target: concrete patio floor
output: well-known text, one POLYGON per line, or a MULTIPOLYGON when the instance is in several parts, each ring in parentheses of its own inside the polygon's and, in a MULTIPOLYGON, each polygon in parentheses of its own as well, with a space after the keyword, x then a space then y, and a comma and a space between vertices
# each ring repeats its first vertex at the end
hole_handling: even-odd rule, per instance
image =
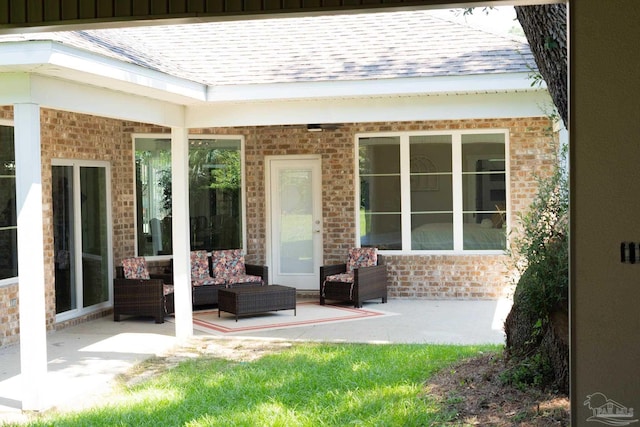
MULTIPOLYGON (((48 407, 79 409, 109 393, 117 376, 127 371, 135 365, 151 357, 169 354, 178 346, 173 323, 156 324, 149 318, 127 318, 115 323, 110 315, 103 318, 50 333, 47 337, 48 375, 43 379, 48 407)), ((387 304, 365 303, 365 308, 389 312, 393 315, 339 323, 311 325, 284 329, 246 332, 205 334, 223 339, 232 338, 341 342, 466 344, 504 344, 503 322, 510 308, 509 300, 483 301, 390 299, 387 304)), ((25 418, 21 408, 22 386, 20 372, 20 345, 0 347, 0 425, 5 421, 19 421, 25 418)), ((204 336, 203 332, 194 329, 195 336, 204 336)))

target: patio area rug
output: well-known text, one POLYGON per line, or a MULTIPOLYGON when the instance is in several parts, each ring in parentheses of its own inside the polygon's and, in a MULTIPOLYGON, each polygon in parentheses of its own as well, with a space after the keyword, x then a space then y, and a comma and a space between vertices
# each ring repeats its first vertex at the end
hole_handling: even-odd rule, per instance
POLYGON ((238 332, 287 328, 358 320, 389 315, 390 313, 368 309, 358 309, 346 306, 326 305, 322 306, 317 302, 298 302, 295 317, 293 310, 288 310, 269 312, 263 314, 240 317, 236 323, 234 314, 223 312, 218 318, 218 310, 214 309, 203 311, 194 311, 193 316, 194 328, 204 332, 232 333, 238 332))

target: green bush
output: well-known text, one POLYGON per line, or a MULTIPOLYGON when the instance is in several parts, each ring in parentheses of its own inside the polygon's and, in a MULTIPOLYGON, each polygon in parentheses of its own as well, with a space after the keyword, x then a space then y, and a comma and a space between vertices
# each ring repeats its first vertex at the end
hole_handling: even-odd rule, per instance
POLYGON ((514 298, 528 314, 536 316, 543 323, 547 322, 551 311, 567 305, 568 297, 568 222, 569 194, 567 174, 562 166, 567 151, 563 149, 553 172, 549 177, 538 179, 538 194, 526 214, 520 216, 522 229, 512 246, 513 255, 521 274, 514 298))

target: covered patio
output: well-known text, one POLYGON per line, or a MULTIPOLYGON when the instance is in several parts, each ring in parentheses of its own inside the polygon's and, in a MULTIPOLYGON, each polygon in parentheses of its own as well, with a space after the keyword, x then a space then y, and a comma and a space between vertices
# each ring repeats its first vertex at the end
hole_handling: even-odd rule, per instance
MULTIPOLYGON (((269 163, 274 156, 287 157, 294 165, 310 159, 323 174, 313 243, 318 246, 308 283, 317 290, 317 266, 342 260, 347 247, 360 244, 359 200, 354 196, 359 185, 357 140, 373 140, 372 153, 390 137, 400 165, 400 140, 408 149, 410 132, 435 133, 456 140, 445 147, 460 153, 463 139, 492 151, 484 154, 472 149, 465 165, 480 155, 494 159, 494 146, 500 149, 494 196, 503 201, 513 191, 514 206, 505 216, 515 215, 534 194, 530 171, 549 166, 544 160, 554 153, 548 141, 549 118, 542 116, 539 105, 549 100, 545 87, 530 87, 529 72, 519 50, 527 45, 500 39, 490 55, 478 54, 475 62, 465 61, 465 52, 453 52, 454 75, 439 75, 440 69, 420 70, 411 79, 399 78, 393 65, 387 80, 367 77, 361 80, 336 81, 330 77, 318 80, 260 83, 216 86, 152 66, 128 61, 52 40, 45 39, 9 40, 1 45, 3 62, 0 125, 14 127, 20 282, 18 299, 23 382, 32 386, 22 398, 22 409, 42 410, 50 393, 40 387, 38 379, 47 375, 46 332, 110 313, 113 270, 121 258, 136 254, 136 202, 134 144, 137 135, 166 140, 170 146, 171 218, 172 253, 161 260, 172 260, 175 291, 175 339, 181 343, 193 335, 190 270, 189 143, 195 132, 198 136, 238 134, 248 142, 242 212, 249 220, 241 242, 254 261, 271 265, 277 260, 271 248, 269 185, 269 163), (57 306, 55 267, 67 261, 58 259, 51 194, 56 190, 52 177, 67 178, 51 168, 77 168, 80 163, 106 169, 104 197, 107 224, 98 237, 106 238, 100 255, 106 279, 99 304, 82 306, 79 314, 60 313, 57 306), (310 132, 309 124, 342 124, 340 128, 321 133, 310 132), (529 143, 541 148, 532 157, 526 153, 529 143), (496 68, 494 53, 505 58, 504 64, 496 68), (486 135, 499 142, 483 140, 486 135), (513 156, 513 168, 507 171, 513 156)), ((457 241, 444 251, 411 252, 411 229, 408 197, 404 195, 405 236, 390 241, 396 270, 390 273, 396 281, 391 296, 494 299, 503 295, 509 280, 504 268, 504 228, 490 225, 489 229, 502 233, 502 243, 487 250, 464 250, 462 217, 480 229, 479 216, 462 213, 462 190, 456 190, 457 241)), ((424 185, 415 193, 425 197, 441 189, 451 198, 451 185, 432 185, 434 180, 422 179, 424 185)), ((411 161, 403 147, 404 193, 409 194, 411 161)), ((398 16, 408 20, 412 14, 368 16, 374 22, 387 19, 391 26, 398 16)), ((480 215, 505 214, 494 202, 480 215)), ((447 26, 437 27, 442 45, 449 43, 447 26)), ((462 188, 462 160, 458 159, 455 182, 462 188)), ((81 206, 92 192, 77 193, 74 200, 81 206)), ((413 51, 393 58, 414 61, 413 51)), ((357 67, 339 72, 359 74, 363 71, 357 67)), ((77 254, 77 265, 85 260, 77 254)), ((393 202, 400 207, 399 194, 393 202)), ((364 71, 378 68, 365 65, 364 71)), ((382 35, 386 40, 394 31, 382 35)), ((381 56, 389 61, 386 50, 381 56)))

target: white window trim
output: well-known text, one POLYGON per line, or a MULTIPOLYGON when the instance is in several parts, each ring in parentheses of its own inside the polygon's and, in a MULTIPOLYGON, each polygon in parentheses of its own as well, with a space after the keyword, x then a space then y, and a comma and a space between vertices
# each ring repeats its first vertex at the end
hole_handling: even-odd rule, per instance
MULTIPOLYGON (((355 135, 354 151, 354 163, 355 213, 356 234, 355 239, 356 246, 360 246, 360 222, 359 218, 360 196, 359 151, 359 142, 361 138, 382 137, 400 137, 401 208, 402 246, 406 248, 411 247, 411 223, 410 172, 409 138, 415 136, 451 135, 452 139, 452 184, 454 189, 453 204, 454 250, 412 250, 408 249, 396 250, 381 250, 380 252, 389 255, 499 255, 505 254, 505 250, 463 250, 463 212, 462 167, 461 161, 462 151, 462 135, 476 134, 488 134, 505 133, 505 180, 506 202, 506 236, 510 234, 511 217, 510 174, 510 145, 508 128, 428 131, 382 132, 359 133, 355 135)), ((505 244, 508 251, 510 243, 508 236, 505 244)))
MULTIPOLYGON (((245 137, 242 135, 232 134, 228 135, 224 134, 188 134, 188 141, 200 139, 204 140, 217 139, 236 139, 240 140, 241 172, 241 184, 242 234, 242 248, 246 253, 247 247, 247 231, 246 186, 245 137)), ((135 165, 135 145, 136 139, 142 138, 147 139, 154 138, 171 140, 171 133, 133 133, 131 142, 132 146, 131 161, 134 167, 134 174, 133 179, 134 183, 134 194, 136 194, 135 165)), ((153 261, 169 260, 173 258, 173 254, 169 255, 164 255, 144 256, 145 259, 153 261)), ((137 230, 134 237, 136 252, 138 247, 137 230)), ((134 212, 138 211, 137 200, 134 196, 134 212)), ((137 219, 137 215, 135 215, 134 222, 134 228, 136 231, 138 226, 137 219)))
MULTIPOLYGON (((3 287, 18 284, 19 282, 19 276, 15 276, 13 277, 6 278, 4 279, 0 279, 0 288, 3 287)), ((13 127, 15 131, 15 125, 13 120, 4 119, 0 119, 0 125, 4 126, 13 127)), ((14 160, 15 162, 15 157, 14 160)))

